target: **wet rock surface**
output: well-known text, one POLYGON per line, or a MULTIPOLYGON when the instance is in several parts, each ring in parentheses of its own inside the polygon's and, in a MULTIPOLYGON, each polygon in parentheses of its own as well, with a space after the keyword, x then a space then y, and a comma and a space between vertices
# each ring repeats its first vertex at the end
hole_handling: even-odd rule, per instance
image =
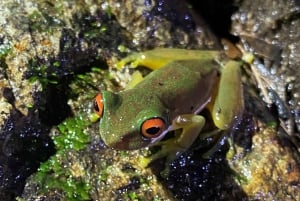
POLYGON ((232 17, 232 33, 240 37, 243 48, 247 50, 252 51, 266 59, 265 65, 266 69, 258 69, 265 85, 259 87, 265 87, 269 89, 266 95, 270 98, 264 97, 269 104, 274 104, 277 108, 277 112, 280 118, 285 122, 285 126, 290 135, 293 135, 299 142, 299 83, 297 79, 299 72, 296 67, 299 66, 299 39, 300 37, 298 29, 299 21, 299 10, 300 2, 291 0, 284 3, 281 1, 253 1, 255 2, 244 1, 241 5, 236 13, 232 17))

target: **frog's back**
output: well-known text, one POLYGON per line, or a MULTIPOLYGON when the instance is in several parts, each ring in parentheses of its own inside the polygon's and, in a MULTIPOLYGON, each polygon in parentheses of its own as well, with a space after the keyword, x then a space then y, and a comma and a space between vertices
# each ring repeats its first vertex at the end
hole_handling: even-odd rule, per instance
POLYGON ((145 96, 153 96, 154 93, 160 100, 163 104, 174 111, 181 110, 177 113, 189 113, 194 112, 205 103, 209 100, 211 93, 213 87, 216 80, 218 69, 218 65, 215 61, 211 60, 184 60, 180 61, 176 61, 172 62, 161 68, 152 72, 140 83, 136 87, 137 90, 149 91, 145 96))

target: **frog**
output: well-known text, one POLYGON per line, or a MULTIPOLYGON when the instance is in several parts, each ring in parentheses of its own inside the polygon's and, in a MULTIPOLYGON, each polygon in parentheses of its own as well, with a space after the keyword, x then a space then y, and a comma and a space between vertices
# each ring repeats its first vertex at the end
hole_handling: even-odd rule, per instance
POLYGON ((94 108, 100 119, 99 128, 100 135, 105 144, 109 147, 120 150, 134 150, 154 146, 160 146, 161 150, 147 157, 147 160, 142 163, 146 166, 154 160, 165 157, 168 164, 189 149, 198 137, 201 137, 201 132, 206 123, 206 118, 199 113, 205 109, 207 109, 211 115, 214 124, 217 130, 225 131, 231 128, 234 123, 239 120, 244 109, 243 89, 241 78, 241 67, 245 61, 240 59, 236 60, 230 60, 223 64, 217 59, 220 51, 208 50, 193 50, 170 48, 158 48, 129 55, 117 63, 116 66, 119 70, 128 63, 132 67, 143 66, 152 70, 148 75, 136 82, 131 86, 119 92, 114 92, 103 90, 96 95, 94 102, 94 108), (172 131, 176 131, 174 137, 166 140, 161 140, 172 131))

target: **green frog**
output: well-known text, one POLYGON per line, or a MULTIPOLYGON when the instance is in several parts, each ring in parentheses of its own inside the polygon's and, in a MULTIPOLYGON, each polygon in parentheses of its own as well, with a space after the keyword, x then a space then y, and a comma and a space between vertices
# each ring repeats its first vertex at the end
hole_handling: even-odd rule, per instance
POLYGON ((130 62, 132 66, 144 66, 153 70, 152 72, 129 88, 119 92, 115 93, 108 91, 102 91, 95 97, 95 111, 100 117, 100 134, 105 144, 112 148, 124 150, 132 150, 154 145, 161 145, 161 150, 149 157, 145 164, 159 158, 166 157, 169 162, 173 160, 180 154, 187 150, 201 133, 206 121, 204 117, 198 114, 206 107, 212 115, 213 122, 218 129, 223 130, 230 129, 235 121, 239 119, 244 108, 243 93, 240 72, 243 61, 230 60, 223 66, 215 59, 219 53, 218 51, 211 51, 176 49, 160 48, 152 50, 133 54, 121 60, 116 66, 119 68, 130 62), (164 141, 160 141, 171 131, 176 131, 175 137, 164 141))

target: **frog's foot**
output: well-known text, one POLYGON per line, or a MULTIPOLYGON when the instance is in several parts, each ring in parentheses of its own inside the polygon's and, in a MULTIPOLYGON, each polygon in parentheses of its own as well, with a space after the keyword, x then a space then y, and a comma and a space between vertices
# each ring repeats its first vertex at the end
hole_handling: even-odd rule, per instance
POLYGON ((181 147, 177 146, 175 140, 171 139, 166 141, 165 141, 162 143, 157 144, 154 146, 161 146, 161 149, 155 153, 147 157, 140 158, 139 162, 140 166, 145 167, 146 167, 152 162, 156 160, 161 158, 165 158, 165 165, 164 169, 161 173, 162 176, 165 177, 168 175, 169 171, 169 164, 175 159, 179 156, 186 151, 186 148, 181 147))
POLYGON ((254 61, 255 59, 254 55, 251 53, 244 53, 243 57, 242 55, 242 60, 246 63, 251 65, 254 61))
POLYGON ((154 154, 148 157, 148 162, 151 162, 157 160, 157 159, 166 157, 166 164, 170 163, 171 162, 178 156, 187 150, 185 149, 187 148, 181 146, 177 144, 175 139, 169 139, 169 140, 158 143, 154 146, 159 146, 162 148, 154 154))
POLYGON ((130 63, 130 66, 133 68, 135 68, 142 63, 143 57, 142 53, 134 53, 136 54, 132 54, 124 58, 118 62, 114 65, 118 70, 121 70, 126 64, 130 63))

